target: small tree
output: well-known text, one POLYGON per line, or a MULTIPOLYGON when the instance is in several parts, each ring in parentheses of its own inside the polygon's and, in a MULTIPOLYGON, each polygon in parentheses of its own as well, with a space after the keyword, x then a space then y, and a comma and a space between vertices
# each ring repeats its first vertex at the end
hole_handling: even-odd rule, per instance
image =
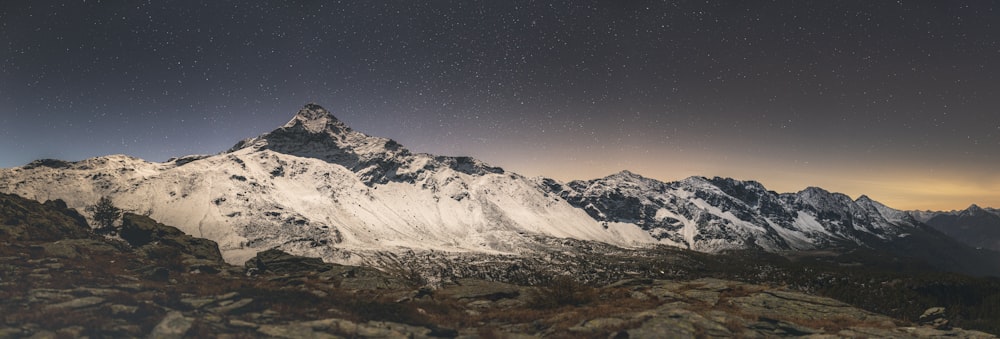
POLYGON ((87 212, 91 213, 92 217, 97 224, 95 232, 102 235, 109 234, 113 235, 117 233, 115 226, 116 221, 122 217, 123 210, 115 206, 109 197, 104 196, 94 205, 88 206, 86 209, 87 212))

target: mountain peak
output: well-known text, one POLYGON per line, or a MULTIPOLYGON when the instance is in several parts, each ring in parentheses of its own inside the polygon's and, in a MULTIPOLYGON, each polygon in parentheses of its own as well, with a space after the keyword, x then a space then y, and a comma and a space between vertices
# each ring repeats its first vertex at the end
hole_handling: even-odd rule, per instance
POLYGON ((822 188, 814 186, 810 186, 806 188, 799 192, 799 194, 820 195, 827 195, 831 194, 830 192, 822 188))
POLYGON ((611 179, 611 178, 634 179, 644 179, 644 177, 628 170, 622 170, 622 171, 612 174, 606 177, 606 178, 611 179))
POLYGON ((285 128, 291 128, 297 125, 301 125, 306 131, 313 133, 317 133, 325 131, 328 125, 340 123, 340 121, 327 110, 318 104, 312 103, 308 103, 301 109, 297 113, 290 121, 283 126, 285 128))
POLYGON ((688 177, 683 179, 678 182, 684 183, 693 184, 710 184, 709 180, 705 177, 701 176, 690 176, 688 177))
POLYGON ((726 177, 722 177, 716 176, 709 180, 709 181, 716 185, 725 190, 724 186, 725 187, 741 187, 744 189, 755 190, 761 192, 767 191, 766 187, 763 186, 760 182, 752 180, 742 180, 726 177))
POLYGON ((960 212, 959 214, 965 216, 976 216, 983 215, 987 212, 976 204, 971 204, 968 208, 960 212))
POLYGON ((296 115, 298 117, 309 120, 319 119, 328 117, 332 117, 332 114, 327 110, 321 106, 315 103, 307 103, 303 108, 298 111, 296 115))

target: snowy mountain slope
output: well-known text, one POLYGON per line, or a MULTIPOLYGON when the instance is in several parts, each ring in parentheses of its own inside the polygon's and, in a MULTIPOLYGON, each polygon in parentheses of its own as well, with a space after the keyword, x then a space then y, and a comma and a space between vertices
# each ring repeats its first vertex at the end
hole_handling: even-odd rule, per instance
POLYGON ((780 251, 880 245, 920 230, 912 215, 897 211, 863 196, 855 200, 814 187, 793 194, 776 194, 755 181, 694 177, 667 183, 624 171, 604 178, 565 183, 543 178, 529 179, 468 157, 450 157, 413 153, 391 139, 370 136, 353 130, 317 104, 306 105, 285 125, 257 137, 246 139, 221 154, 186 156, 158 164, 117 154, 72 163, 56 160, 40 160, 19 168, 0 169, 0 191, 39 200, 62 199, 71 207, 81 209, 108 195, 121 207, 150 216, 193 235, 217 241, 227 261, 239 263, 263 249, 277 247, 296 254, 320 257, 332 262, 355 263, 367 261, 366 252, 411 250, 505 254, 524 254, 542 246, 539 237, 573 238, 623 246, 663 244, 707 252, 741 249, 780 251))
POLYGON ((359 260, 350 256, 351 249, 398 248, 495 253, 517 253, 530 235, 576 238, 626 246, 653 241, 646 233, 625 226, 606 229, 582 211, 538 189, 530 180, 469 158, 438 157, 412 153, 389 139, 370 137, 347 127, 319 106, 310 105, 299 112, 288 124, 267 134, 241 142, 227 152, 218 155, 186 157, 159 164, 119 155, 107 156, 78 162, 40 161, 24 167, 0 170, 0 190, 40 200, 63 199, 73 208, 81 209, 107 194, 120 206, 178 227, 189 234, 218 242, 228 262, 241 262, 261 250, 277 246, 301 254, 307 254, 341 262, 359 260))
POLYGON ((562 197, 575 206, 585 210, 592 217, 605 223, 619 223, 635 225, 667 243, 696 250, 711 252, 728 249, 758 248, 770 251, 803 250, 848 245, 870 245, 879 239, 887 241, 904 234, 915 227, 916 221, 903 212, 894 210, 863 196, 856 200, 817 188, 810 188, 794 194, 779 194, 765 189, 760 183, 726 178, 712 178, 692 177, 677 182, 665 183, 624 171, 607 177, 588 181, 575 181, 565 184, 549 179, 539 179, 539 185, 562 197))

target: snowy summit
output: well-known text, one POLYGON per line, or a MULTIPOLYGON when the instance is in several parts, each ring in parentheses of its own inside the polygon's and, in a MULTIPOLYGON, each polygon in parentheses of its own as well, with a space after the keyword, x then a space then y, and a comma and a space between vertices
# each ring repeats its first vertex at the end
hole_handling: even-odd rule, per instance
POLYGON ((413 153, 391 139, 371 136, 355 131, 317 104, 307 104, 288 123, 268 133, 241 141, 227 151, 213 156, 187 156, 160 163, 122 156, 106 156, 73 163, 57 161, 35 162, 26 166, 0 170, 0 191, 39 200, 62 199, 71 207, 81 209, 108 195, 120 207, 148 215, 189 234, 218 242, 227 261, 240 263, 262 250, 274 248, 342 263, 364 262, 368 252, 429 251, 523 254, 531 251, 541 238, 572 238, 624 246, 669 245, 709 252, 748 248, 772 251, 810 249, 847 244, 861 245, 890 240, 915 228, 913 218, 864 197, 856 200, 814 187, 795 194, 777 194, 752 181, 698 177, 667 183, 625 171, 600 179, 564 183, 544 178, 529 179, 471 158, 413 153))

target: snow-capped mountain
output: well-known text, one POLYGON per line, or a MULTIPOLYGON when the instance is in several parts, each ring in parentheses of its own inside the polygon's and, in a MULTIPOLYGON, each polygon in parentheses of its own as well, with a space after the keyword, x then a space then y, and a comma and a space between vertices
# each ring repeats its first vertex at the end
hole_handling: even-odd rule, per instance
POLYGON ((534 235, 592 240, 625 246, 651 242, 652 238, 635 227, 606 228, 572 205, 539 189, 531 180, 467 157, 444 157, 412 153, 390 139, 373 137, 352 130, 318 105, 306 105, 286 125, 258 137, 241 141, 229 151, 213 156, 188 156, 157 164, 119 154, 70 163, 54 160, 36 161, 23 167, 0 170, 0 191, 40 200, 62 199, 71 207, 81 209, 106 195, 122 208, 148 215, 167 224, 174 225, 189 234, 217 241, 228 262, 242 262, 259 251, 276 246, 296 253, 322 257, 331 261, 350 262, 359 259, 348 254, 374 249, 408 249, 502 253, 518 253, 534 235))
POLYGON ((275 247, 297 254, 320 257, 332 262, 349 263, 365 262, 366 253, 403 250, 513 254, 525 254, 542 245, 540 238, 572 238, 629 247, 664 244, 708 252, 736 249, 760 249, 769 251, 806 250, 860 245, 871 247, 900 239, 925 227, 908 213, 897 211, 865 197, 854 199, 813 187, 794 194, 777 194, 752 181, 697 177, 666 183, 625 171, 600 179, 563 183, 547 178, 526 178, 468 157, 449 157, 411 152, 395 141, 356 132, 318 105, 308 104, 285 125, 257 137, 243 140, 227 151, 214 155, 185 156, 159 164, 118 154, 75 162, 40 160, 18 168, 0 169, 0 191, 38 200, 60 199, 80 210, 107 195, 119 206, 177 227, 191 235, 217 241, 227 261, 239 264, 259 251, 275 247))
POLYGON ((395 141, 390 139, 371 136, 355 131, 337 119, 325 109, 315 104, 308 104, 294 116, 292 120, 280 128, 258 137, 242 140, 227 152, 232 153, 248 147, 256 151, 268 150, 283 154, 309 158, 314 158, 339 165, 356 173, 367 186, 397 182, 415 183, 425 172, 446 169, 470 175, 479 176, 490 173, 497 174, 504 174, 503 169, 489 166, 475 159, 467 157, 451 157, 433 156, 426 154, 413 154, 395 141))
POLYGON ((677 182, 666 183, 624 171, 604 178, 587 181, 573 181, 565 185, 549 179, 542 180, 541 184, 605 224, 619 224, 636 225, 664 243, 709 252, 730 249, 758 248, 771 251, 816 249, 847 245, 869 245, 903 236, 913 229, 917 222, 907 214, 887 207, 864 196, 854 200, 842 194, 832 193, 813 186, 795 194, 780 194, 766 190, 759 182, 720 178, 691 177, 677 182))

